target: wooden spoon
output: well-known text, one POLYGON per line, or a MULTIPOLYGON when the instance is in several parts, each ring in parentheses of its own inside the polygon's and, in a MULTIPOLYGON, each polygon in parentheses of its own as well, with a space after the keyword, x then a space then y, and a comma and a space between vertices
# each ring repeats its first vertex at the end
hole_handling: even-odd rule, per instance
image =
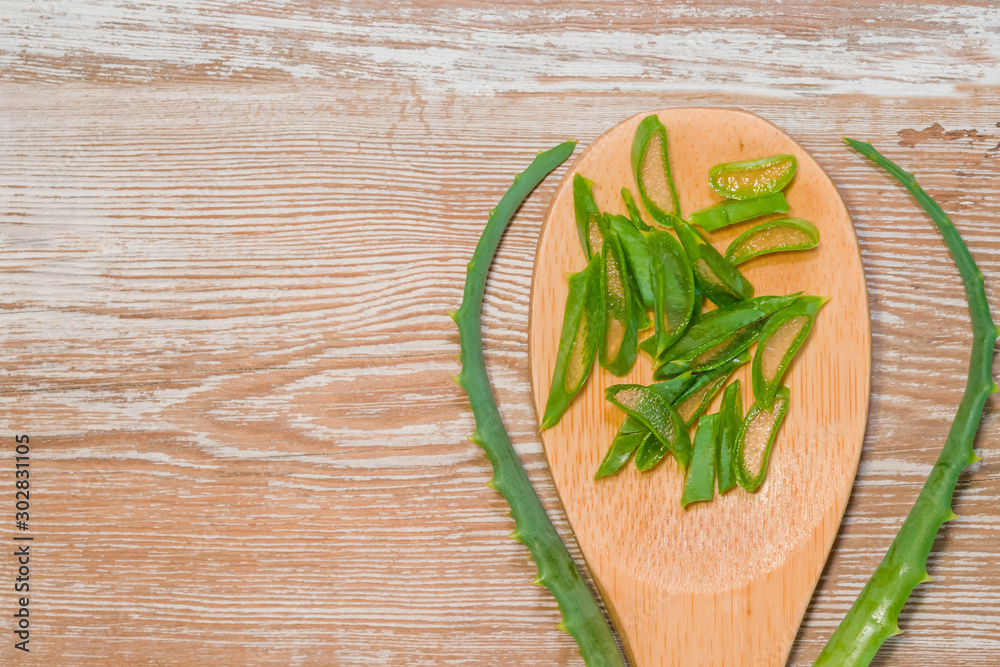
MULTIPOLYGON (((860 456, 868 407, 870 367, 870 328, 867 292, 857 240, 845 206, 830 178, 806 151, 778 128, 756 116, 738 110, 683 108, 655 111, 667 128, 672 171, 684 215, 722 200, 708 187, 707 172, 714 164, 792 152, 798 159, 798 173, 786 191, 791 216, 809 219, 822 233, 818 249, 760 257, 740 267, 759 295, 798 292, 833 297, 819 313, 813 331, 784 379, 791 391, 790 408, 775 445, 766 481, 756 494, 737 489, 685 509, 679 504, 685 475, 672 458, 643 474, 631 463, 616 476, 594 481, 594 475, 625 415, 604 399, 604 388, 615 383, 651 383, 651 361, 642 353, 632 371, 621 379, 598 367, 559 424, 542 433, 544 448, 564 509, 632 662, 640 666, 784 665, 844 513, 860 456)), ((586 149, 563 179, 546 215, 535 262, 530 310, 529 351, 536 411, 543 414, 555 359, 567 289, 565 274, 581 270, 586 264, 574 223, 572 176, 576 171, 594 181, 597 204, 605 211, 625 213, 619 190, 626 185, 639 198, 630 165, 631 140, 642 113, 615 126, 586 149)), ((710 239, 721 253, 733 238, 754 223, 748 222, 711 234, 710 239)), ((744 410, 751 406, 749 363, 738 372, 744 389, 744 410)))

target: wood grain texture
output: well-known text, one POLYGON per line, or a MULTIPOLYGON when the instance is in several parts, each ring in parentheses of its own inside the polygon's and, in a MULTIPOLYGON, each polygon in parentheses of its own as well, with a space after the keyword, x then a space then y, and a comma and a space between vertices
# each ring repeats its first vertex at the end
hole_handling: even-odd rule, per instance
MULTIPOLYGON (((17 432, 32 435, 33 649, 15 664, 581 665, 547 592, 529 584, 533 572, 497 494, 485 487, 490 467, 469 441, 473 418, 453 376, 458 336, 445 312, 459 305, 464 269, 490 208, 535 152, 572 136, 587 144, 617 122, 647 109, 699 105, 741 107, 782 126, 830 173, 848 205, 860 241, 872 313, 873 377, 866 443, 845 520, 787 664, 808 665, 881 557, 935 459, 961 395, 971 336, 960 281, 931 225, 897 186, 841 145, 840 135, 872 141, 918 177, 952 216, 985 274, 992 305, 1000 308, 1000 111, 998 16, 993 3, 896 6, 848 2, 790 2, 747 9, 727 3, 572 3, 344 3, 106 2, 54 3, 0 0, 0 315, 3 325, 0 439, 7 459, 17 432)), ((900 620, 906 633, 887 642, 874 664, 994 667, 1000 660, 1000 450, 1000 420, 991 401, 976 445, 984 460, 963 474, 954 508, 962 518, 946 525, 929 563, 935 582, 919 587, 900 620)), ((561 171, 524 205, 501 244, 485 303, 487 359, 505 421, 558 528, 570 539, 536 433, 527 362, 527 316, 532 263, 542 217, 561 171)), ((13 559, 0 558, 0 662, 12 662, 13 559)))
MULTIPOLYGON (((801 293, 833 297, 818 314, 813 332, 782 382, 790 388, 789 408, 774 448, 765 484, 753 495, 737 489, 710 502, 682 508, 680 498, 686 476, 671 459, 650 472, 640 474, 631 463, 617 476, 595 481, 593 477, 624 418, 621 411, 605 401, 605 387, 620 383, 652 383, 650 359, 643 353, 629 373, 621 379, 598 367, 558 425, 542 433, 543 446, 560 498, 586 560, 636 666, 783 666, 845 511, 861 451, 869 397, 870 337, 868 298, 857 240, 843 201, 822 168, 780 129, 752 114, 726 109, 676 108, 656 112, 667 129, 674 185, 685 214, 723 200, 708 187, 707 172, 715 164, 788 153, 797 156, 798 170, 786 192, 791 216, 806 217, 822 229, 820 247, 810 252, 774 256, 740 266, 758 295, 801 293)), ((586 265, 574 217, 572 173, 593 179, 595 199, 601 210, 624 214, 620 188, 638 192, 631 166, 632 139, 642 114, 616 125, 587 148, 563 178, 546 213, 535 261, 529 319, 529 355, 536 412, 544 413, 558 347, 568 287, 564 276, 586 265)), ((720 251, 752 222, 711 233, 710 240, 720 251)), ((753 404, 749 363, 735 373, 744 386, 742 412, 753 404)))

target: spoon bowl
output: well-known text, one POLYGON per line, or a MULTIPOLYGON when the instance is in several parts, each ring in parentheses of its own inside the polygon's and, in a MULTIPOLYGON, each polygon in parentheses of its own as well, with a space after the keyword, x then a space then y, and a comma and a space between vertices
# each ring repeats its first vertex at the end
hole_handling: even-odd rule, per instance
MULTIPOLYGON (((870 325, 867 292, 858 244, 846 207, 829 177, 806 151, 777 127, 750 113, 727 109, 679 108, 655 112, 667 128, 671 169, 684 215, 723 200, 708 185, 708 170, 716 164, 790 153, 796 156, 799 170, 785 191, 791 216, 808 219, 820 230, 819 248, 759 257, 739 266, 760 295, 800 292, 831 297, 783 380, 790 390, 789 409, 774 446, 766 480, 758 491, 749 493, 740 488, 684 509, 680 503, 685 473, 670 457, 649 472, 638 472, 631 461, 619 474, 595 481, 594 475, 625 415, 604 399, 605 388, 615 383, 652 383, 652 361, 641 352, 631 372, 620 378, 597 366, 558 425, 541 433, 545 452, 565 512, 632 663, 641 666, 784 665, 840 524, 857 469, 866 424, 870 377, 870 325)), ((630 163, 632 137, 643 113, 610 129, 582 153, 557 188, 543 225, 534 268, 530 307, 529 354, 536 414, 543 414, 556 355, 567 292, 566 274, 582 270, 586 264, 575 225, 571 178, 577 172, 593 181, 595 199, 602 211, 625 214, 620 192, 623 186, 638 194, 630 163)), ((706 235, 720 252, 759 218, 706 235)), ((744 412, 752 403, 749 363, 736 372, 744 387, 744 412)), ((718 410, 718 396, 709 412, 718 410)))

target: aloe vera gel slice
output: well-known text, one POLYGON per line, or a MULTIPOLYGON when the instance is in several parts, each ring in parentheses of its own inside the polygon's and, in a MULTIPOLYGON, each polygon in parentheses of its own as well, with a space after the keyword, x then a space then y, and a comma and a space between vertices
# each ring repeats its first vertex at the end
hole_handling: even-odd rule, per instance
POLYGON ((573 181, 573 189, 574 211, 578 234, 588 262, 594 255, 602 253, 604 232, 602 228, 603 222, 601 213, 595 201, 593 193, 593 182, 576 172, 573 181))
POLYGON ((693 227, 679 220, 674 224, 680 241, 693 266, 695 278, 699 287, 708 299, 721 307, 753 296, 754 289, 751 283, 727 260, 693 227))
POLYGON ((716 443, 718 435, 719 414, 709 414, 700 419, 694 440, 692 458, 685 482, 681 500, 683 507, 695 502, 712 500, 714 496, 716 469, 716 443))
POLYGON ((641 302, 644 308, 652 310, 654 305, 653 265, 649 247, 641 232, 637 230, 630 219, 619 215, 605 214, 605 222, 608 228, 619 238, 629 273, 634 278, 641 302))
POLYGON ((666 128, 655 114, 643 119, 639 124, 634 135, 631 156, 631 164, 642 201, 650 215, 658 222, 668 226, 672 224, 673 217, 681 215, 679 201, 670 171, 666 128))
POLYGON ((717 471, 718 489, 720 494, 724 493, 734 487, 737 483, 732 458, 736 440, 743 421, 742 395, 740 379, 736 379, 726 387, 722 397, 717 427, 718 433, 716 440, 717 471))
POLYGON ((595 255, 584 270, 568 277, 569 288, 558 351, 555 362, 552 381, 541 426, 542 430, 550 428, 557 423, 587 379, 594 361, 600 336, 601 290, 601 255, 595 255))
POLYGON ((643 233, 651 255, 653 282, 654 336, 643 343, 642 349, 655 357, 680 338, 691 319, 695 308, 695 280, 692 265, 682 246, 671 233, 664 231, 652 231, 643 233))
POLYGON ((631 368, 636 358, 637 350, 638 318, 636 312, 636 297, 633 293, 631 281, 625 270, 624 256, 620 242, 615 234, 609 234, 605 240, 602 253, 603 270, 601 276, 603 312, 604 320, 602 324, 599 351, 599 364, 618 376, 626 374, 631 368))
POLYGON ((752 366, 752 380, 755 401, 766 407, 770 407, 778 387, 792 359, 808 335, 814 323, 816 314, 828 299, 824 297, 800 296, 790 305, 774 314, 766 323, 760 335, 752 366))
POLYGON ((724 364, 710 371, 696 375, 696 380, 692 385, 675 403, 676 410, 686 426, 690 427, 700 416, 704 412, 735 370, 750 360, 749 353, 744 351, 724 364))
POLYGON ((687 429, 680 417, 671 405, 657 393, 645 385, 614 385, 606 389, 606 398, 639 422, 653 434, 659 446, 645 455, 641 449, 636 456, 637 469, 644 470, 651 468, 659 462, 667 451, 671 452, 681 466, 686 467, 690 461, 691 445, 687 429))
POLYGON ((709 170, 709 184, 716 192, 724 197, 741 200, 754 198, 763 195, 778 192, 788 185, 794 176, 797 165, 796 158, 790 154, 783 154, 752 161, 731 162, 717 165, 709 170))
POLYGON ((786 414, 789 400, 789 389, 783 386, 776 393, 774 401, 769 410, 758 401, 748 412, 737 437, 732 460, 738 483, 748 491, 755 491, 764 481, 776 434, 786 414))
POLYGON ((698 225, 708 231, 714 231, 727 226, 772 213, 784 213, 789 211, 789 206, 783 193, 778 192, 747 200, 727 200, 713 206, 699 210, 689 216, 689 222, 698 225))
MULTIPOLYGON (((655 438, 645 426, 630 415, 621 426, 612 443, 595 476, 596 479, 615 474, 623 468, 631 456, 647 438, 655 440, 655 438)), ((655 383, 648 387, 660 395, 666 402, 672 404, 694 381, 692 374, 683 374, 665 382, 655 383)))
POLYGON ((745 300, 729 306, 721 307, 703 314, 696 324, 692 324, 678 341, 657 358, 659 367, 656 372, 666 377, 671 377, 687 370, 696 358, 728 340, 739 330, 764 318, 794 302, 798 294, 790 295, 768 295, 745 300))
POLYGON ((734 266, 761 255, 777 252, 811 249, 819 244, 819 230, 811 223, 805 219, 788 217, 762 223, 751 228, 732 241, 726 251, 725 256, 734 266))

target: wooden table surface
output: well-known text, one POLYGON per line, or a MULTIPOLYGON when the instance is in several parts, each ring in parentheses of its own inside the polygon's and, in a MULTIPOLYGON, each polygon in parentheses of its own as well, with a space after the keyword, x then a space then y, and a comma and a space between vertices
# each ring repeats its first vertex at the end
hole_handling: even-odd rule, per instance
MULTIPOLYGON (((466 436, 473 428, 466 398, 454 383, 458 335, 445 312, 459 305, 465 267, 491 206, 537 151, 571 136, 587 144, 612 125, 642 110, 689 105, 737 107, 758 113, 788 131, 825 166, 847 202, 860 240, 872 311, 873 394, 861 466, 840 533, 788 663, 807 666, 878 562, 937 456, 962 392, 971 336, 960 279, 932 225, 902 190, 840 143, 843 135, 869 140, 913 172, 954 218, 985 275, 992 305, 1000 310, 1000 14, 994 2, 902 6, 834 0, 738 6, 728 2, 361 2, 81 1, 0 0, 0 425, 0 512, 6 544, 0 562, 0 663, 32 665, 582 665, 547 591, 529 584, 534 572, 524 547, 506 538, 512 527, 501 498, 485 486, 490 466, 466 436), (31 535, 30 654, 15 650, 14 534, 31 535), (30 435, 30 530, 14 529, 14 438, 30 435)), ((919 587, 900 620, 906 633, 887 642, 874 665, 1000 665, 1000 419, 991 400, 976 445, 983 459, 963 473, 953 509, 962 517, 946 525, 929 560, 934 582, 919 587)), ((530 395, 526 335, 531 268, 542 215, 564 166, 522 207, 502 243, 489 284, 484 315, 487 358, 504 417, 528 471, 562 533, 572 540, 541 452, 530 395)))

